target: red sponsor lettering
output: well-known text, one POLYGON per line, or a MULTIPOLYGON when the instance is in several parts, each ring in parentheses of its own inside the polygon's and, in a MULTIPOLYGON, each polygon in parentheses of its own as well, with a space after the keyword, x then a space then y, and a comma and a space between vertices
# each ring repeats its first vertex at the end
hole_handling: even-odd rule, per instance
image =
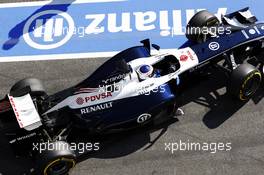
POLYGON ((106 92, 108 93, 103 93, 96 95, 85 97, 86 98, 79 97, 76 99, 76 103, 79 105, 84 105, 82 104, 87 103, 91 101, 95 101, 103 99, 110 97, 112 97, 112 93, 110 92, 106 92))
POLYGON ((187 53, 191 60, 194 60, 194 58, 190 51, 188 49, 187 53))
POLYGON ((18 122, 21 128, 23 128, 23 123, 21 121, 20 116, 17 110, 16 106, 14 102, 13 97, 9 96, 9 100, 14 112, 18 122))
POLYGON ((183 62, 188 60, 188 56, 186 55, 181 55, 180 57, 180 61, 182 61, 183 62))
POLYGON ((85 101, 86 103, 90 101, 94 101, 104 99, 109 97, 113 95, 112 94, 111 92, 106 92, 108 93, 104 93, 92 96, 86 97, 85 96, 85 101))

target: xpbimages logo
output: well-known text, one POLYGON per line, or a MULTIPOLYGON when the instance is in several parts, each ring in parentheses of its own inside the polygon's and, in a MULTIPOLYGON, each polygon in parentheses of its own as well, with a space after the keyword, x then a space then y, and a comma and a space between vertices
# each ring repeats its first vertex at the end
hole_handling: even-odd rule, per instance
POLYGON ((96 142, 97 143, 86 142, 88 143, 75 143, 57 142, 48 142, 50 141, 43 143, 33 143, 32 146, 33 149, 32 150, 37 152, 42 153, 46 151, 52 151, 57 150, 62 151, 66 150, 73 151, 77 153, 82 154, 86 152, 93 151, 99 151, 100 149, 100 143, 96 142))
MULTIPOLYGON (((24 27, 24 39, 28 45, 35 49, 46 50, 58 48, 71 41, 74 36, 74 41, 79 41, 82 39, 86 39, 92 38, 93 35, 110 34, 114 36, 121 37, 122 34, 126 33, 130 33, 135 36, 143 32, 149 32, 151 31, 162 37, 168 37, 181 36, 185 35, 185 31, 187 23, 196 12, 203 10, 204 9, 187 9, 186 11, 180 10, 144 11, 100 14, 88 14, 80 16, 58 10, 48 10, 37 13, 30 18, 29 18, 24 27)), ((219 8, 215 15, 220 18, 221 14, 226 14, 227 8, 219 8)))

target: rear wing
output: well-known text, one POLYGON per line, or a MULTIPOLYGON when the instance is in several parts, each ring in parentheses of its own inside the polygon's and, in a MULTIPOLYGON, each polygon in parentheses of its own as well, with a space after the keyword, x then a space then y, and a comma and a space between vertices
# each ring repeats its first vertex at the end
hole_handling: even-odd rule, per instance
POLYGON ((9 101, 11 106, 13 110, 18 123, 20 127, 25 129, 28 131, 30 131, 39 128, 42 124, 40 116, 31 97, 29 93, 26 94, 18 97, 16 96, 12 96, 10 93, 8 96, 9 101))

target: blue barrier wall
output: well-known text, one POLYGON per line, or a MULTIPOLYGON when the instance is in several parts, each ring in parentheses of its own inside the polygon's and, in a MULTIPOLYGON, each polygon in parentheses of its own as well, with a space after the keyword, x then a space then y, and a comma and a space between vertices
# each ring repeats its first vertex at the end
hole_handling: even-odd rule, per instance
POLYGON ((65 58, 71 54, 79 54, 81 58, 82 53, 97 53, 93 56, 111 55, 111 51, 119 51, 131 46, 138 45, 140 40, 150 38, 154 43, 158 44, 164 49, 175 48, 179 47, 187 41, 184 35, 185 26, 194 13, 202 9, 206 9, 218 15, 228 13, 249 6, 253 14, 257 16, 259 20, 263 20, 264 16, 262 9, 264 2, 260 0, 247 0, 241 1, 219 0, 212 1, 210 0, 187 0, 183 1, 171 0, 153 0, 149 1, 135 0, 114 0, 114 2, 102 2, 90 1, 90 2, 70 0, 63 4, 55 4, 49 3, 45 5, 42 3, 27 4, 18 3, 17 7, 5 4, 0 5, 0 20, 1 24, 0 33, 1 43, 0 61, 14 58, 18 60, 23 56, 29 56, 36 58, 41 55, 61 54, 65 54, 65 58))

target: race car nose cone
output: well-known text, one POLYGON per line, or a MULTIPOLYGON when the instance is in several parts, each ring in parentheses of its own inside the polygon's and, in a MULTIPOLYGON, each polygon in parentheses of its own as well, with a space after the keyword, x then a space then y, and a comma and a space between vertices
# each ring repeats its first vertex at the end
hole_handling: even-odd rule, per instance
POLYGON ((139 70, 140 70, 141 73, 145 74, 151 71, 151 67, 148 65, 144 65, 142 66, 141 66, 139 70))

